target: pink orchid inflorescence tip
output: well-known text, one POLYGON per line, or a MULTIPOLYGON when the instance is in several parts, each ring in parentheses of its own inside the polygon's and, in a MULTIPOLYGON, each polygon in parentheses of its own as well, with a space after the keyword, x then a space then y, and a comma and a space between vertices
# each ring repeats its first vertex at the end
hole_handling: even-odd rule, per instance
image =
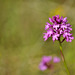
POLYGON ((73 34, 69 32, 72 31, 71 25, 68 23, 67 18, 68 17, 63 18, 62 15, 60 18, 59 15, 55 15, 57 16, 53 16, 52 20, 50 17, 49 20, 52 24, 51 24, 47 22, 47 25, 45 25, 45 29, 47 32, 42 34, 44 34, 44 37, 42 37, 46 39, 43 41, 46 41, 49 37, 53 37, 52 38, 53 41, 58 40, 59 40, 62 35, 65 41, 65 38, 67 42, 70 42, 75 38, 71 35, 73 34))

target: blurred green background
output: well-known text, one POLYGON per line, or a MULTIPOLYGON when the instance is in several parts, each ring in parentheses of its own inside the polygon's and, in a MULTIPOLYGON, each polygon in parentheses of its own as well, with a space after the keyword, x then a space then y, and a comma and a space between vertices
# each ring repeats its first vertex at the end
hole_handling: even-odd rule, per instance
MULTIPOLYGON (((45 42, 44 43, 43 34, 45 31, 44 29, 46 22, 49 22, 48 18, 58 14, 61 16, 67 16, 70 24, 71 24, 73 29, 72 31, 74 38, 75 36, 75 0, 0 0, 0 75, 67 75, 66 71, 62 62, 59 64, 57 66, 53 71, 47 71, 41 72, 38 67, 39 64, 43 55, 49 55, 62 57, 60 56, 59 45, 57 41, 53 43, 53 42, 51 39, 51 38, 45 42)), ((71 43, 67 43, 66 40, 63 44, 63 50, 66 60, 68 66, 71 73, 71 75, 75 75, 75 41, 74 39, 71 43)))

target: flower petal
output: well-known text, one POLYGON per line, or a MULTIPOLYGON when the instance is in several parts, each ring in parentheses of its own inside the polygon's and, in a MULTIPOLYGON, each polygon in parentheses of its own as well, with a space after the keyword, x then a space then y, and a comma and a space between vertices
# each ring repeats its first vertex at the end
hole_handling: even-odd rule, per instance
POLYGON ((46 66, 41 62, 39 66, 39 69, 43 71, 47 69, 47 66, 46 66))
POLYGON ((43 56, 42 61, 45 63, 50 62, 52 60, 52 56, 43 56))
POLYGON ((53 60, 54 63, 56 63, 60 62, 60 58, 58 57, 54 57, 53 60))

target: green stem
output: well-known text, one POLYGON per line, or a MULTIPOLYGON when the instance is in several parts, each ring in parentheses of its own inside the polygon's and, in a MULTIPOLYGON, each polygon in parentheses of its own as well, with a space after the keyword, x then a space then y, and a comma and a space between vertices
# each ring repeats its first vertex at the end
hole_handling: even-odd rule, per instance
POLYGON ((63 52, 61 43, 59 41, 60 45, 60 49, 62 60, 64 63, 64 65, 68 74, 69 75, 71 75, 67 66, 65 59, 63 52))

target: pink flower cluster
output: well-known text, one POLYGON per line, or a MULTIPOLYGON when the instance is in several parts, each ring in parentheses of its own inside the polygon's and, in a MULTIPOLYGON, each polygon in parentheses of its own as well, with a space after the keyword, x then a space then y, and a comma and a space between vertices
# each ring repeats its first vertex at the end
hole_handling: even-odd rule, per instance
POLYGON ((73 34, 69 32, 72 30, 72 29, 70 24, 68 23, 67 18, 68 17, 63 18, 62 15, 60 18, 59 15, 55 15, 57 16, 53 16, 52 20, 50 17, 49 20, 52 24, 51 24, 47 22, 47 25, 45 25, 45 29, 47 32, 42 34, 44 34, 44 37, 42 37, 46 39, 43 41, 46 41, 49 37, 53 37, 52 38, 53 41, 58 40, 59 40, 62 35, 65 41, 65 38, 67 42, 70 42, 75 38, 71 35, 73 34))
POLYGON ((39 65, 39 69, 43 71, 47 69, 49 69, 53 68, 54 64, 53 66, 53 63, 59 63, 60 62, 60 58, 58 57, 53 57, 52 59, 52 56, 43 56, 41 61, 39 65), (52 62, 52 63, 51 64, 51 62, 52 62))

